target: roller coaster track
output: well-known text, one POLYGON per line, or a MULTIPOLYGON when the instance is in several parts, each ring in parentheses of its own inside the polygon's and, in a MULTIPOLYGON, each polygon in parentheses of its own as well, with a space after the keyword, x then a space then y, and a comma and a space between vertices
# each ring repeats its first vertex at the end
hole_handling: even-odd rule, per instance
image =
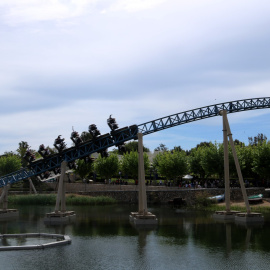
POLYGON ((110 147, 120 145, 127 141, 134 139, 137 139, 137 133, 139 132, 146 135, 176 126, 192 122, 199 120, 217 116, 219 115, 219 111, 226 110, 228 114, 237 112, 261 109, 270 108, 270 97, 264 97, 260 98, 255 98, 233 101, 207 106, 183 112, 178 113, 147 122, 139 125, 134 125, 122 128, 100 136, 94 140, 87 141, 77 147, 72 147, 67 149, 60 153, 49 156, 46 158, 37 160, 31 163, 29 168, 24 168, 20 170, 4 176, 0 178, 0 187, 6 186, 8 184, 12 184, 32 176, 39 175, 44 172, 53 170, 55 168, 60 167, 62 161, 72 162, 78 159, 88 156, 93 153, 101 151, 110 147))

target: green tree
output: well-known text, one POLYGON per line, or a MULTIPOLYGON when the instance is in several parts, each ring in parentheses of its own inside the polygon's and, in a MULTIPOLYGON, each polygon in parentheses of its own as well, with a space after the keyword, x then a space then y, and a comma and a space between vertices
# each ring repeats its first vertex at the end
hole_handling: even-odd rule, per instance
POLYGON ((30 147, 28 143, 24 141, 21 141, 19 144, 19 146, 17 150, 16 150, 20 158, 22 166, 25 167, 26 167, 28 163, 23 157, 25 154, 28 148, 30 147))
POLYGON ((205 146, 200 146, 202 147, 194 148, 192 149, 190 154, 189 157, 188 161, 189 161, 190 170, 193 174, 198 175, 199 175, 200 178, 204 178, 206 173, 202 165, 202 161, 203 151, 205 151, 205 146))
MULTIPOLYGON (((121 162, 121 169, 123 173, 129 176, 135 180, 136 179, 138 179, 138 152, 132 151, 129 153, 127 153, 123 155, 123 158, 121 162)), ((148 171, 150 164, 149 159, 146 153, 144 153, 144 167, 145 171, 148 171)))
POLYGON ((258 133, 258 135, 253 137, 248 137, 249 143, 250 145, 254 145, 256 146, 264 142, 265 141, 267 141, 267 137, 263 134, 262 133, 258 133))
POLYGON ((165 152, 163 151, 168 151, 168 149, 165 144, 161 143, 159 146, 154 149, 154 151, 160 151, 165 152))
POLYGON ((224 157, 223 144, 219 144, 215 143, 216 144, 211 143, 208 147, 205 147, 202 156, 201 164, 207 176, 216 175, 221 179, 223 177, 224 173, 224 157))
POLYGON ((180 177, 188 172, 188 166, 187 159, 185 151, 178 151, 166 152, 167 151, 160 153, 155 157, 154 162, 155 166, 157 166, 158 170, 161 175, 165 176, 167 180, 172 179, 175 181, 178 177, 180 177))
POLYGON ((251 145, 245 146, 244 144, 242 145, 236 145, 236 150, 240 166, 243 177, 247 178, 248 177, 255 177, 256 175, 253 169, 254 155, 254 151, 256 147, 255 147, 251 145))
POLYGON ((5 175, 16 171, 20 169, 21 167, 21 162, 19 157, 15 155, 8 155, 0 158, 0 176, 4 176, 5 175))
MULTIPOLYGON (((133 151, 136 152, 138 151, 138 141, 131 141, 127 143, 126 142, 125 147, 127 152, 129 153, 133 151)), ((146 152, 150 152, 149 148, 148 148, 144 146, 143 147, 143 151, 146 152)))
POLYGON ((82 159, 80 159, 76 161, 77 168, 74 171, 75 173, 79 175, 81 179, 84 179, 88 177, 89 175, 93 170, 93 162, 87 162, 87 163, 82 159))
POLYGON ((88 132, 87 131, 83 131, 80 136, 83 141, 84 142, 92 139, 92 135, 88 132))
POLYGON ((102 158, 100 154, 96 160, 95 159, 94 168, 95 172, 106 179, 108 179, 112 178, 112 176, 117 174, 119 171, 119 162, 118 157, 116 154, 112 154, 108 156, 110 157, 102 158))
POLYGON ((257 146, 254 150, 253 170, 256 173, 261 177, 269 180, 270 178, 270 142, 268 141, 269 142, 264 141, 264 142, 258 145, 257 146))

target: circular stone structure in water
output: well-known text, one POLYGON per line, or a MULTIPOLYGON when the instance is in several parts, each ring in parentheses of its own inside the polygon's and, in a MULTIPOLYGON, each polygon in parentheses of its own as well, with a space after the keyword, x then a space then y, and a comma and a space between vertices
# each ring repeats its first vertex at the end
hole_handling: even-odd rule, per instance
POLYGON ((24 250, 37 249, 41 249, 69 244, 71 243, 71 238, 67 235, 56 234, 40 233, 27 233, 23 234, 0 234, 0 241, 1 239, 0 247, 0 251, 15 250, 24 250), (13 245, 16 241, 17 245, 13 245))

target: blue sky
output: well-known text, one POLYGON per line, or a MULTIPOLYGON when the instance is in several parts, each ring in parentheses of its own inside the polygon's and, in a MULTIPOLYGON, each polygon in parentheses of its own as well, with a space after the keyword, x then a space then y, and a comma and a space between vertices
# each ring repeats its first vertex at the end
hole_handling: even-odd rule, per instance
MULTIPOLYGON (((228 1, 214 0, 68 0, 0 0, 0 121, 1 125, 0 140, 0 155, 6 151, 16 151, 19 141, 27 141, 32 148, 37 150, 40 144, 52 146, 55 138, 61 134, 71 146, 70 136, 73 128, 80 133, 88 129, 89 124, 95 123, 102 133, 110 131, 105 121, 111 113, 115 117, 120 127, 135 124, 140 124, 157 118, 191 109, 222 102, 255 97, 268 97, 270 92, 270 2, 265 0, 254 1, 248 0, 228 1)), ((144 144, 152 150, 163 142, 169 149, 179 145, 186 149, 190 149, 202 141, 222 141, 222 121, 220 117, 215 117, 152 134, 144 137, 144 144)), ((228 115, 234 137, 247 143, 248 137, 263 133, 270 139, 270 109, 228 115)))

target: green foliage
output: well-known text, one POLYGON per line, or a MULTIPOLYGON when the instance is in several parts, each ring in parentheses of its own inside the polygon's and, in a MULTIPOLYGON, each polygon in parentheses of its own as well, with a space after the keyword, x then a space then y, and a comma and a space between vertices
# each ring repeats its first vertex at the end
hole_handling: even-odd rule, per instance
POLYGON ((69 195, 66 197, 66 201, 67 205, 108 205, 117 203, 117 201, 111 197, 103 196, 94 197, 77 195, 69 195))
POLYGON ((27 162, 24 158, 23 160, 23 157, 25 154, 28 148, 30 147, 28 143, 24 141, 21 141, 19 144, 19 146, 17 150, 16 150, 19 156, 23 167, 26 167, 27 166, 27 162))
MULTIPOLYGON (((131 141, 127 143, 126 142, 125 147, 127 152, 129 153, 133 151, 134 152, 138 152, 138 141, 131 141)), ((150 151, 147 147, 143 146, 143 150, 144 152, 148 152, 150 151)))
POLYGON ((199 175, 201 179, 205 177, 205 171, 202 166, 202 159, 203 153, 205 146, 200 146, 202 147, 194 148, 192 149, 190 154, 189 156, 189 160, 190 172, 196 175, 199 175))
POLYGON ((183 151, 173 151, 171 152, 163 152, 158 154, 154 159, 154 166, 156 166, 160 174, 164 176, 169 180, 170 179, 175 179, 187 173, 188 171, 188 166, 187 162, 186 153, 183 151))
POLYGON ((92 136, 89 132, 85 131, 83 133, 82 131, 80 138, 81 136, 81 138, 84 142, 92 139, 92 136))
POLYGON ((106 157, 102 158, 100 154, 97 159, 95 161, 94 168, 95 172, 106 179, 108 179, 112 178, 112 176, 117 174, 119 171, 119 165, 118 156, 115 154, 110 154, 110 156, 105 158, 106 157))
POLYGON ((10 204, 19 205, 52 205, 56 203, 56 195, 50 194, 42 195, 38 195, 30 194, 28 195, 16 195, 10 196, 8 197, 8 201, 10 204))
POLYGON ((80 159, 76 161, 77 167, 74 171, 75 173, 79 175, 81 179, 83 179, 87 177, 93 170, 93 163, 91 162, 87 163, 86 164, 84 160, 80 159))
POLYGON ((19 157, 15 155, 7 155, 9 156, 4 156, 0 158, 0 176, 3 176, 7 174, 11 173, 20 169, 21 167, 21 162, 19 157))
POLYGON ((240 166, 243 177, 247 178, 249 177, 253 177, 256 175, 252 168, 253 168, 254 156, 254 147, 250 145, 246 146, 242 144, 243 145, 238 145, 236 146, 236 150, 240 166))
POLYGON ((159 146, 154 149, 154 151, 162 151, 163 152, 168 151, 168 149, 165 144, 162 144, 162 142, 159 146))
MULTIPOLYGON (((138 152, 132 151, 129 153, 127 153, 123 155, 123 158, 121 162, 121 171, 125 174, 129 176, 134 179, 137 179, 138 177, 138 152)), ((145 171, 148 171, 150 164, 149 159, 146 153, 144 153, 144 167, 145 171)))
MULTIPOLYGON (((52 194, 40 195, 42 194, 36 195, 31 194, 29 195, 17 195, 9 196, 8 198, 8 202, 13 205, 55 205, 56 201, 56 195, 52 194)), ((66 196, 66 204, 69 205, 98 205, 115 204, 116 200, 110 197, 102 196, 95 197, 76 195, 71 194, 66 196)))
POLYGON ((249 145, 254 145, 256 146, 262 144, 262 143, 267 141, 267 137, 263 134, 262 133, 258 133, 258 135, 253 137, 248 137, 249 143, 249 145))
POLYGON ((209 198, 209 194, 206 192, 202 192, 204 193, 200 193, 196 194, 195 200, 194 203, 195 208, 204 208, 209 206, 213 204, 214 203, 216 202, 210 199, 209 198))
MULTIPOLYGON (((206 207, 203 208, 203 210, 214 212, 215 211, 224 211, 226 210, 226 206, 225 205, 217 204, 211 204, 206 207)), ((259 213, 270 213, 270 209, 269 207, 259 206, 253 206, 251 205, 250 207, 252 212, 259 213)), ((245 212, 247 211, 245 206, 233 205, 229 208, 233 211, 245 212)))
POLYGON ((268 142, 264 141, 255 148, 254 153, 253 167, 253 171, 262 177, 268 179, 270 178, 270 142, 268 142))
POLYGON ((221 179, 224 173, 224 159, 223 148, 221 144, 216 144, 218 143, 213 144, 211 143, 208 147, 202 148, 205 150, 202 152, 202 156, 201 165, 204 170, 206 175, 210 176, 213 175, 218 175, 221 179))

